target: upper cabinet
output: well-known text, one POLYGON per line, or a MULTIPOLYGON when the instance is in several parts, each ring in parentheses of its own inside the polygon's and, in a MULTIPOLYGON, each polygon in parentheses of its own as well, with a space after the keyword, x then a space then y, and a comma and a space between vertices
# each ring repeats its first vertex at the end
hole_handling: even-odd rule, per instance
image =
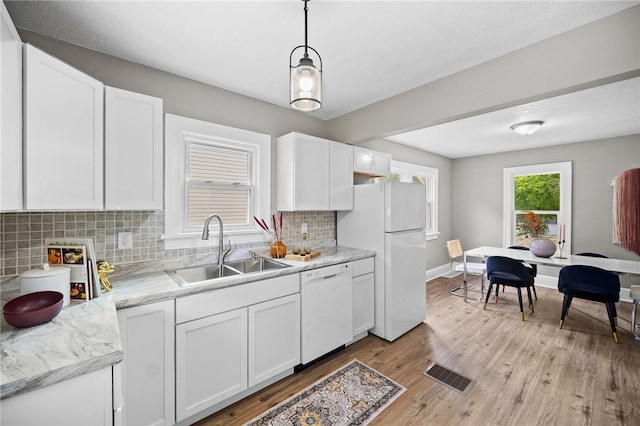
POLYGON ((25 208, 31 210, 43 209, 64 210, 102 209, 104 204, 103 189, 103 128, 104 88, 101 82, 73 68, 61 61, 27 44, 24 51, 24 116, 25 194, 25 208))
POLYGON ((391 154, 389 154, 360 147, 354 147, 354 174, 359 175, 377 177, 388 176, 391 172, 391 154))
POLYGON ((353 146, 336 142, 330 142, 330 154, 331 158, 330 165, 330 199, 329 210, 353 210, 353 146))
POLYGON ((163 206, 163 103, 161 99, 111 87, 105 87, 105 210, 160 210, 163 206))
POLYGON ((20 210, 23 206, 22 177, 22 43, 3 2, 0 2, 0 88, 1 95, 0 112, 0 168, 1 172, 0 181, 0 211, 20 210))
POLYGON ((338 210, 349 210, 353 208, 353 170, 352 166, 353 150, 352 146, 294 132, 277 138, 277 210, 289 211, 338 210))

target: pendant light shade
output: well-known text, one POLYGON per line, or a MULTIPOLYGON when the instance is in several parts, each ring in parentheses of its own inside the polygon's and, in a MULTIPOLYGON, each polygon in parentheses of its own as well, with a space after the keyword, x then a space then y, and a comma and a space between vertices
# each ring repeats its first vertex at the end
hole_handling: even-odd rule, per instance
POLYGON ((290 71, 290 104, 292 108, 306 112, 310 112, 321 108, 322 104, 321 98, 322 94, 322 61, 318 52, 307 44, 307 2, 310 0, 303 0, 305 4, 304 8, 305 14, 305 44, 297 47, 292 50, 289 63, 290 71), (317 67, 310 55, 315 56, 317 63, 317 67), (297 65, 293 64, 297 61, 297 65))

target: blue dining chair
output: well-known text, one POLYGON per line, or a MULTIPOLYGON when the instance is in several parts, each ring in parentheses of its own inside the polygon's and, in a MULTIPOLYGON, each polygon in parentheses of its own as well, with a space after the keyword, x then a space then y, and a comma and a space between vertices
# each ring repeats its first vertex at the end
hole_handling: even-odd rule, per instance
MULTIPOLYGON (((534 278, 537 276, 537 265, 535 264, 530 264, 524 261, 522 261, 522 262, 534 278)), ((515 246, 509 246, 508 249, 514 249, 518 250, 529 251, 529 248, 525 246, 513 245, 515 246)), ((537 300, 537 294, 535 284, 531 286, 536 300, 537 300)), ((504 285, 503 287, 503 292, 504 290, 504 285)))
POLYGON ((504 285, 513 287, 517 289, 519 303, 522 320, 524 321, 524 315, 521 288, 527 288, 528 301, 532 313, 534 313, 533 304, 531 294, 531 287, 533 286, 534 278, 526 267, 521 261, 507 257, 501 256, 492 256, 487 258, 486 262, 487 268, 487 276, 489 281, 489 285, 483 309, 486 309, 492 286, 495 285, 495 302, 498 302, 499 285, 504 285))
POLYGON ((615 274, 600 268, 586 265, 573 265, 564 267, 560 270, 558 282, 558 289, 564 296, 561 316, 559 328, 562 328, 564 320, 573 298, 578 298, 603 303, 606 305, 607 312, 611 328, 615 342, 618 343, 618 338, 616 330, 616 317, 617 315, 615 303, 619 301, 620 286, 619 277, 615 274))

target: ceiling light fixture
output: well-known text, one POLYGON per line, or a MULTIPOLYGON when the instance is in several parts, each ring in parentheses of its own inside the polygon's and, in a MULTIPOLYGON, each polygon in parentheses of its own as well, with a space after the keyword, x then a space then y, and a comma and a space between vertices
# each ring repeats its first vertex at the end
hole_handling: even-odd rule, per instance
POLYGON ((527 136, 532 134, 536 132, 544 123, 544 121, 528 121, 526 122, 518 123, 511 126, 511 129, 520 135, 527 136))
POLYGON ((321 108, 322 104, 321 100, 322 72, 322 61, 320 56, 317 51, 308 45, 307 40, 307 13, 308 9, 307 4, 308 0, 301 0, 305 3, 304 7, 305 21, 305 44, 298 46, 291 51, 289 64, 290 68, 290 104, 292 108, 306 112, 310 112, 321 108), (297 66, 292 65, 294 54, 300 55, 300 49, 304 49, 304 53, 300 59, 297 66), (309 56, 309 51, 312 51, 317 57, 319 67, 315 68, 313 60, 309 56))

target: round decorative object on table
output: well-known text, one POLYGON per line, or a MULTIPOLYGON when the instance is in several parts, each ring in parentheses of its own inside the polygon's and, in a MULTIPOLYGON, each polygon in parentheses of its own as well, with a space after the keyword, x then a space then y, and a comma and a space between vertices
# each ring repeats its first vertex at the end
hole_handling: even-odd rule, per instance
POLYGON ((529 247, 530 252, 536 256, 539 257, 549 258, 555 253, 556 249, 555 243, 551 240, 547 238, 541 237, 536 237, 531 240, 529 247))

